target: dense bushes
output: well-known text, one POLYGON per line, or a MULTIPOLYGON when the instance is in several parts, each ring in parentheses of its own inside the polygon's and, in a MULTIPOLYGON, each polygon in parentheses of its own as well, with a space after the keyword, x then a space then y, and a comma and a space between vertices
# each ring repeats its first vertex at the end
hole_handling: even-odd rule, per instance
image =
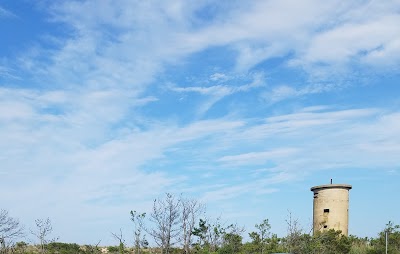
MULTIPOLYGON (((331 230, 315 234, 314 236, 307 234, 300 234, 290 240, 295 243, 289 247, 289 237, 279 238, 276 234, 272 234, 263 240, 254 232, 250 233, 251 241, 243 243, 243 238, 240 231, 232 231, 220 229, 221 237, 220 242, 211 248, 210 242, 204 241, 200 243, 192 244, 191 253, 200 254, 260 254, 283 253, 288 253, 299 254, 385 254, 385 231, 389 232, 389 237, 388 254, 400 254, 400 235, 399 226, 394 226, 389 223, 385 230, 379 233, 378 238, 360 238, 353 236, 344 236, 338 231, 331 230)), ((100 248, 96 246, 86 245, 82 246, 72 243, 53 242, 45 245, 45 253, 52 254, 101 254, 100 248)), ((40 253, 40 248, 23 242, 17 242, 13 248, 1 253, 30 254, 36 254, 40 253)), ((106 251, 110 254, 119 254, 121 250, 118 246, 109 246, 106 251)), ((140 253, 161 253, 161 249, 157 248, 150 248, 140 253)), ((169 253, 174 254, 180 254, 185 252, 182 248, 171 248, 169 253)), ((124 253, 131 254, 135 253, 133 248, 125 248, 124 253)))

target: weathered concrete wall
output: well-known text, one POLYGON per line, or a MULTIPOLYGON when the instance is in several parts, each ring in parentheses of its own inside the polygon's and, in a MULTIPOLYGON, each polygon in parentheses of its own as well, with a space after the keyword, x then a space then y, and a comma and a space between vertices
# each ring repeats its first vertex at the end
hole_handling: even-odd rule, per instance
POLYGON ((349 203, 349 191, 352 187, 351 185, 341 184, 331 184, 327 185, 322 185, 313 187, 310 189, 314 192, 313 211, 313 230, 314 234, 318 231, 322 231, 332 229, 341 230, 344 235, 348 236, 348 223, 349 219, 348 215, 349 203))

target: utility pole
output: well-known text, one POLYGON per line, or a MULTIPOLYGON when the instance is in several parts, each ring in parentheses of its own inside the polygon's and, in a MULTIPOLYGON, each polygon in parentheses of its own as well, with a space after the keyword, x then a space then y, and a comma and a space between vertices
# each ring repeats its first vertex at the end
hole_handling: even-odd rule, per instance
POLYGON ((388 252, 388 235, 389 233, 387 229, 385 231, 385 240, 386 246, 385 253, 387 254, 388 252))

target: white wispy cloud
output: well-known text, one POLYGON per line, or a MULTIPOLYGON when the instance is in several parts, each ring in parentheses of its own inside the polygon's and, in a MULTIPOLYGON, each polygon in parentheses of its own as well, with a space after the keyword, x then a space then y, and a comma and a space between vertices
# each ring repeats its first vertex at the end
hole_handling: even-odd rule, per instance
MULTIPOLYGON (((74 37, 66 41, 59 51, 50 53, 51 66, 41 67, 43 71, 56 77, 59 70, 63 69, 63 77, 57 78, 58 82, 65 82, 65 77, 69 82, 98 86, 115 84, 139 88, 145 83, 151 82, 155 74, 163 69, 163 64, 178 62, 186 56, 213 46, 229 46, 238 51, 237 70, 246 71, 261 62, 272 57, 293 55, 289 62, 294 66, 300 66, 313 73, 312 65, 320 63, 336 64, 354 63, 397 64, 399 30, 396 26, 399 16, 396 11, 398 4, 394 1, 383 4, 376 2, 345 3, 338 1, 321 2, 310 0, 301 4, 290 1, 265 1, 253 2, 240 12, 229 6, 226 12, 216 13, 217 18, 213 22, 194 28, 196 21, 193 17, 197 11, 208 5, 206 1, 195 4, 178 1, 173 1, 159 6, 126 2, 117 6, 110 1, 92 2, 70 2, 51 7, 55 21, 66 23, 76 30, 74 37), (380 11, 370 16, 358 14, 362 11, 372 12, 376 9, 380 11), (89 9, 92 14, 87 16, 89 9), (292 18, 286 20, 283 16, 292 18)), ((23 58, 22 62, 29 62, 29 59, 23 58)))
POLYGON ((306 166, 310 170, 322 170, 332 168, 333 164, 337 168, 353 167, 368 168, 387 168, 388 164, 395 167, 393 159, 398 150, 395 146, 388 145, 384 150, 382 144, 391 144, 399 142, 394 129, 399 124, 397 113, 385 113, 377 109, 360 109, 354 110, 311 112, 304 112, 267 118, 264 124, 250 126, 236 136, 230 135, 231 144, 224 141, 224 145, 240 143, 242 147, 252 143, 253 151, 249 153, 244 153, 237 155, 230 155, 221 157, 228 161, 240 162, 240 165, 253 165, 261 160, 274 162, 274 169, 295 171, 306 166), (257 148, 268 148, 269 151, 253 152, 257 148), (384 155, 383 150, 389 152, 384 155), (370 153, 366 154, 368 148, 370 153))
POLYGON ((400 38, 400 31, 396 24, 400 22, 400 15, 387 15, 374 20, 367 20, 363 23, 347 23, 316 35, 311 42, 309 48, 301 60, 311 64, 316 63, 335 64, 339 63, 346 64, 350 64, 350 61, 359 61, 363 63, 375 64, 380 65, 385 64, 378 58, 388 59, 390 64, 394 64, 399 60, 398 47, 398 42, 400 38))
POLYGON ((296 113, 266 118, 264 124, 246 125, 225 136, 216 136, 214 144, 208 151, 223 156, 214 156, 215 161, 213 165, 218 168, 221 184, 226 183, 228 177, 230 184, 212 187, 202 196, 209 202, 218 202, 223 208, 225 203, 229 206, 231 200, 250 195, 254 198, 258 195, 263 195, 271 191, 280 192, 280 186, 285 186, 289 183, 294 183, 313 173, 328 171, 332 174, 337 170, 343 169, 374 170, 379 170, 388 174, 394 169, 398 168, 396 160, 399 149, 397 145, 400 141, 398 137, 400 123, 398 113, 375 109, 337 110, 328 110, 323 106, 307 108, 296 113), (231 153, 237 150, 242 153, 231 153))
MULTIPOLYGON (((216 103, 221 100, 225 97, 238 93, 247 92, 253 89, 259 88, 265 86, 265 76, 261 73, 255 73, 251 75, 251 82, 243 84, 244 85, 235 86, 228 84, 221 84, 209 86, 190 86, 186 87, 178 86, 168 86, 171 91, 182 93, 197 93, 202 95, 207 96, 206 98, 198 108, 198 114, 202 115, 206 112, 216 103)), ((220 81, 222 77, 226 78, 227 75, 223 75, 219 74, 217 76, 220 81)), ((215 74, 213 74, 210 79, 214 81, 215 74)))
POLYGON ((219 159, 220 162, 226 163, 231 165, 233 164, 237 166, 237 165, 241 165, 246 164, 244 165, 259 164, 266 164, 267 161, 274 161, 279 158, 281 157, 285 157, 286 158, 290 156, 291 158, 296 153, 296 149, 284 148, 286 149, 277 149, 270 151, 256 152, 244 153, 244 154, 224 156, 219 159))
MULTIPOLYGON (((303 68, 313 77, 346 76, 349 64, 383 66, 387 69, 395 71, 398 61, 399 30, 395 25, 399 18, 396 1, 384 3, 371 2, 343 3, 339 1, 330 1, 322 3, 311 0, 300 4, 289 1, 259 1, 243 7, 241 11, 229 5, 223 7, 225 11, 217 12, 212 22, 198 23, 195 13, 208 5, 207 1, 194 4, 183 1, 171 1, 157 5, 133 3, 129 1, 116 5, 111 1, 91 2, 70 2, 49 7, 54 22, 61 22, 73 28, 72 36, 60 43, 57 50, 34 48, 30 54, 24 54, 19 57, 18 65, 30 73, 35 73, 35 79, 42 83, 55 84, 59 86, 69 86, 88 87, 92 89, 130 89, 136 98, 141 93, 152 89, 151 84, 167 64, 180 64, 188 55, 215 46, 226 46, 238 52, 236 60, 236 71, 245 73, 260 63, 271 58, 289 56, 286 63, 293 68, 303 68), (42 62, 43 55, 48 55, 46 62, 42 62), (360 15, 366 11, 371 15, 360 15), (291 19, 282 18, 290 15, 291 19)), ((239 87, 230 85, 227 75, 216 72, 210 79, 218 84, 211 86, 178 86, 171 89, 177 92, 184 93, 194 92, 204 95, 203 102, 197 106, 197 115, 202 116, 218 102, 227 96, 243 91, 248 91, 254 84, 243 85, 239 87)), ((287 99, 328 92, 343 88, 340 82, 334 79, 330 83, 322 82, 307 84, 302 88, 294 88, 289 84, 276 87, 270 86, 261 97, 271 104, 287 99)), ((255 77, 255 82, 261 83, 259 78, 255 77)), ((7 72, 3 71, 4 75, 11 75, 7 72)))
POLYGON ((331 84, 333 83, 328 84, 312 83, 299 88, 297 88, 287 85, 283 85, 277 86, 270 88, 270 91, 266 91, 261 94, 261 96, 267 103, 272 104, 285 100, 294 98, 296 99, 310 95, 323 93, 327 93, 332 91, 336 91, 344 89, 348 85, 338 84, 331 84))
POLYGON ((221 22, 206 28, 199 33, 195 34, 195 39, 190 39, 190 43, 194 41, 214 45, 233 45, 238 50, 237 69, 246 70, 265 60, 273 57, 284 56, 290 53, 294 54, 294 58, 289 62, 303 67, 312 74, 313 70, 312 65, 322 63, 335 65, 339 63, 349 68, 349 60, 353 64, 362 64, 367 62, 376 65, 396 65, 398 55, 397 50, 399 32, 397 26, 399 15, 397 11, 400 5, 395 1, 389 1, 384 3, 363 1, 357 2, 350 2, 330 1, 322 3, 317 1, 308 1, 300 3, 294 3, 290 1, 255 1, 252 6, 245 11, 228 13, 229 22, 221 22), (377 61, 373 62, 368 59, 376 56, 391 60, 389 62, 377 61), (282 18, 288 16, 292 17, 289 19, 282 18), (366 12, 372 15, 360 14, 366 12), (397 54, 391 55, 387 54, 390 52, 397 54))
POLYGON ((0 64, 0 77, 2 78, 18 80, 19 79, 15 74, 14 70, 5 64, 0 64))
POLYGON ((6 9, 1 6, 0 7, 0 18, 13 18, 17 17, 14 13, 9 10, 6 9))
POLYGON ((215 73, 210 76, 210 80, 213 81, 221 81, 223 82, 229 80, 230 78, 229 76, 223 73, 217 73, 219 72, 215 73))

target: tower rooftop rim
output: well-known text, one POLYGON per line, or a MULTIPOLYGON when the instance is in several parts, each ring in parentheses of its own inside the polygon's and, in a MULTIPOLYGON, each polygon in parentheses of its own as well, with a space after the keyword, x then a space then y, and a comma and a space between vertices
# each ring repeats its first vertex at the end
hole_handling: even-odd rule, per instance
POLYGON ((348 184, 327 184, 325 185, 320 185, 312 187, 311 188, 310 190, 314 192, 315 191, 323 189, 345 189, 349 190, 352 189, 352 186, 348 184))

